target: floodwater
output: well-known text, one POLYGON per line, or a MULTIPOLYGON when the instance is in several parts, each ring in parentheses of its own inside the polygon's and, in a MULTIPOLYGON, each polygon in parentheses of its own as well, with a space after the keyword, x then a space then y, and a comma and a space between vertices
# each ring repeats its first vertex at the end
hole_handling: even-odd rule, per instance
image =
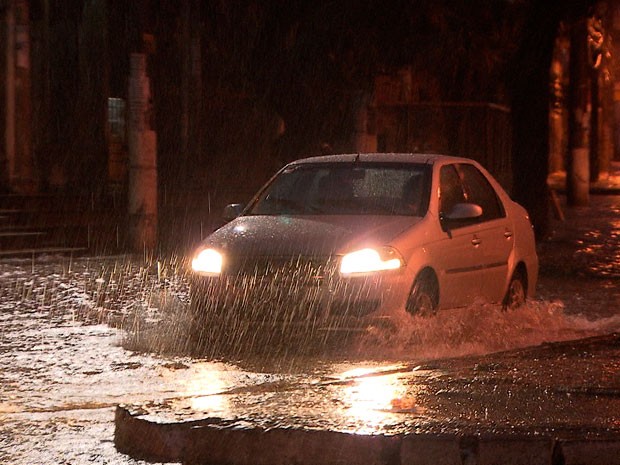
POLYGON ((419 319, 390 330, 370 332, 346 349, 336 346, 311 355, 279 352, 274 356, 215 358, 189 356, 192 348, 187 339, 189 297, 182 262, 173 260, 157 262, 125 257, 103 257, 75 260, 64 257, 40 257, 35 260, 5 260, 0 265, 0 464, 143 464, 114 450, 114 409, 118 403, 161 421, 211 418, 224 424, 326 428, 368 434, 413 431, 523 430, 533 433, 584 428, 597 434, 620 430, 620 305, 619 198, 611 196, 597 198, 597 208, 568 210, 567 222, 541 245, 541 276, 536 300, 523 309, 508 313, 484 304, 439 313, 435 318, 419 319))
MULTIPOLYGON (((555 373, 557 363, 537 363, 533 370, 532 355, 485 359, 483 355, 536 346, 547 342, 575 340, 620 332, 620 317, 616 316, 620 295, 612 277, 587 278, 559 273, 541 280, 538 299, 519 311, 507 312, 481 303, 466 309, 442 312, 435 318, 418 320, 389 332, 374 331, 346 350, 332 350, 309 356, 282 355, 234 360, 189 357, 186 335, 188 293, 181 262, 146 262, 118 257, 72 260, 57 257, 49 259, 4 261, 0 265, 0 463, 142 464, 115 451, 113 443, 115 405, 126 404, 158 419, 177 420, 211 417, 241 425, 298 426, 371 434, 407 431, 462 431, 475 424, 498 430, 507 423, 545 429, 543 418, 554 418, 568 425, 579 421, 585 412, 571 407, 573 402, 561 389, 543 395, 535 389, 561 373, 572 373, 569 367, 555 373), (536 414, 541 396, 549 395, 556 409, 536 414), (510 397, 513 390, 515 405, 483 405, 489 399, 510 397), (480 356, 478 364, 453 362, 469 355, 480 356)), ((601 374, 594 360, 601 354, 588 346, 579 353, 592 354, 590 366, 597 376, 577 385, 569 379, 558 383, 570 390, 590 388, 617 394, 588 405, 601 420, 591 426, 601 429, 618 428, 618 353, 601 374)), ((545 360, 543 349, 536 359, 545 360)))

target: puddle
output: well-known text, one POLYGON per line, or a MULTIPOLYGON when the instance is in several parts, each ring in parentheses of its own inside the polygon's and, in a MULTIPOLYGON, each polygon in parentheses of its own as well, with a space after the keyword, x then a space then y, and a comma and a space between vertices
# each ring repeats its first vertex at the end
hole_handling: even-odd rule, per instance
MULTIPOLYGON (((247 422, 336 428, 343 431, 372 432, 416 428, 441 420, 449 424, 458 420, 440 416, 442 402, 464 389, 427 362, 434 359, 497 352, 555 341, 570 340, 620 331, 620 319, 613 304, 618 292, 606 281, 546 281, 542 299, 511 313, 486 305, 441 312, 434 319, 413 318, 395 330, 376 329, 347 349, 337 346, 315 358, 289 353, 270 359, 195 359, 187 351, 187 286, 176 264, 144 265, 119 259, 71 261, 60 260, 45 262, 17 261, 0 263, 0 420, 0 462, 17 464, 38 463, 142 463, 116 453, 113 447, 113 407, 118 404, 142 405, 147 412, 172 411, 181 418, 212 416, 225 418, 231 416, 241 425, 247 422), (316 417, 321 408, 330 413, 316 417)), ((535 407, 523 399, 523 413, 508 412, 525 423, 535 407)), ((560 362, 555 360, 548 372, 539 367, 537 383, 549 379, 560 362)), ((479 372, 463 375, 467 382, 482 376, 479 372)), ((476 390, 493 398, 486 384, 476 390)), ((508 414, 498 406, 497 420, 508 414)), ((556 404, 566 408, 566 394, 556 404)), ((479 421, 493 421, 492 411, 479 421)), ((531 363, 530 357, 523 357, 524 367, 531 363)), ((491 370, 486 376, 499 376, 491 370)), ((458 415, 471 415, 471 409, 458 415)))

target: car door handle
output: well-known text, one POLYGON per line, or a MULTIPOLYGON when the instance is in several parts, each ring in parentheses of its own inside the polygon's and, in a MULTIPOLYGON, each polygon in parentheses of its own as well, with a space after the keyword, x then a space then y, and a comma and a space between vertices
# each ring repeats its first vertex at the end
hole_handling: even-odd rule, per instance
POLYGON ((471 241, 472 245, 476 246, 480 245, 482 241, 481 240, 479 237, 475 236, 474 236, 471 241))
POLYGON ((513 232, 507 229, 504 233, 504 237, 507 239, 511 238, 513 236, 513 232))

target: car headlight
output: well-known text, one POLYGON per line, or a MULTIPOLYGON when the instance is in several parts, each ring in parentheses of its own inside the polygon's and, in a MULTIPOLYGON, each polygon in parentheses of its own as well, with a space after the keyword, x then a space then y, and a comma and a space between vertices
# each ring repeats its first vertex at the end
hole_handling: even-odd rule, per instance
POLYGON ((349 253, 343 256, 340 265, 340 271, 342 275, 352 274, 369 273, 381 271, 398 269, 403 266, 403 260, 398 253, 393 249, 388 247, 384 247, 379 249, 367 248, 349 253))
POLYGON ((200 251, 192 260, 192 271, 203 274, 215 275, 220 274, 222 270, 223 258, 222 254, 215 250, 210 248, 207 248, 200 251))

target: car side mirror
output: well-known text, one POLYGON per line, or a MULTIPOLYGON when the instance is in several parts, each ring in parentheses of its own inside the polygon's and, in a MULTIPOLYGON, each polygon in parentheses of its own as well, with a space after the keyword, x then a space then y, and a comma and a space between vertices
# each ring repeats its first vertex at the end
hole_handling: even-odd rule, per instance
POLYGON ((477 218, 481 216, 483 212, 482 206, 476 204, 470 203, 458 203, 454 205, 451 211, 446 214, 443 218, 450 220, 465 220, 477 218))
POLYGON ((227 222, 231 221, 241 215, 245 207, 245 204, 236 203, 228 204, 224 209, 222 217, 227 222))
POLYGON ((472 220, 481 216, 483 212, 482 207, 476 204, 468 203, 457 203, 448 213, 440 212, 440 221, 443 230, 449 233, 451 229, 461 227, 472 223, 472 220))

